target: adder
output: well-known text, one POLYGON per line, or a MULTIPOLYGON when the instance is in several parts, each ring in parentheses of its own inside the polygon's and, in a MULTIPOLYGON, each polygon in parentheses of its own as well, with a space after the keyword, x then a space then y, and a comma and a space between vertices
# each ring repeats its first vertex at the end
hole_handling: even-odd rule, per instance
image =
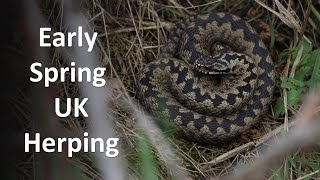
POLYGON ((146 65, 142 70, 137 80, 137 97, 146 110, 157 116, 163 116, 173 124, 180 134, 194 141, 209 143, 234 137, 248 129, 259 120, 269 107, 271 102, 275 85, 275 79, 274 66, 268 50, 254 29, 242 19, 232 14, 214 12, 209 14, 193 16, 184 19, 177 23, 171 30, 167 41, 161 50, 159 59, 146 65))

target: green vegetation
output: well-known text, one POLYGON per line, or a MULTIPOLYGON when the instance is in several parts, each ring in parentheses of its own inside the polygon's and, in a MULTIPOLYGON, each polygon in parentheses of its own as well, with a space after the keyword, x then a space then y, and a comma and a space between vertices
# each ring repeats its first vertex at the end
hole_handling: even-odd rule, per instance
MULTIPOLYGON (((293 49, 288 51, 284 51, 280 56, 282 60, 290 59, 290 65, 289 70, 292 70, 293 64, 294 66, 295 61, 300 61, 300 63, 294 74, 289 76, 282 74, 280 78, 280 87, 287 90, 288 101, 287 102, 290 107, 297 108, 302 99, 304 94, 311 88, 315 88, 319 85, 320 79, 320 49, 312 50, 311 44, 304 40, 300 45, 293 49)), ((285 112, 284 103, 283 93, 276 101, 274 109, 276 116, 283 116, 285 112)))
MULTIPOLYGON (((227 0, 171 0, 167 1, 151 0, 128 0, 124 1, 112 0, 89 1, 85 0, 81 2, 84 15, 90 19, 89 25, 98 33, 97 50, 100 64, 107 68, 106 78, 115 92, 126 91, 134 100, 136 88, 135 84, 137 75, 144 65, 156 59, 171 27, 182 18, 191 14, 219 11, 232 13, 244 19, 255 28, 267 46, 274 61, 277 74, 276 78, 276 89, 272 105, 266 117, 262 118, 260 123, 235 139, 218 143, 213 145, 201 145, 178 138, 172 137, 171 125, 161 114, 156 118, 156 122, 164 132, 177 158, 183 162, 178 167, 188 172, 193 179, 205 179, 211 177, 220 177, 231 172, 233 167, 239 162, 251 162, 252 158, 262 155, 251 149, 242 151, 228 158, 219 157, 244 144, 257 142, 266 135, 285 123, 298 113, 305 94, 311 89, 319 87, 320 77, 320 1, 302 0, 291 1, 287 0, 270 1, 256 0, 245 1, 227 0)), ((114 128, 121 141, 121 154, 124 160, 126 174, 131 179, 170 179, 172 174, 168 168, 147 135, 147 129, 142 130, 137 121, 125 108, 115 103, 112 112, 115 117, 114 128)), ((27 178, 46 175, 42 169, 55 167, 51 173, 66 172, 67 166, 71 168, 72 177, 79 179, 104 179, 100 170, 107 167, 100 167, 93 157, 85 153, 80 153, 75 157, 67 160, 60 157, 51 162, 44 160, 40 163, 36 163, 32 154, 26 155, 25 162, 16 166, 27 178), (38 164, 50 164, 45 167, 38 164)), ((318 142, 313 149, 302 149, 283 158, 279 164, 266 179, 320 179, 320 151, 318 142)), ((58 30, 65 30, 64 19, 65 9, 47 0, 41 8, 51 26, 58 30)), ((69 117, 59 121, 68 135, 78 134, 88 129, 88 125, 84 118, 77 118, 69 117)), ((58 85, 57 96, 75 98, 80 94, 75 84, 65 82, 58 85)), ((51 63, 57 66, 66 66, 62 59, 64 51, 54 51, 51 63)), ((25 123, 28 128, 33 127, 32 123, 25 123)), ((261 143, 265 146, 269 144, 261 143)))

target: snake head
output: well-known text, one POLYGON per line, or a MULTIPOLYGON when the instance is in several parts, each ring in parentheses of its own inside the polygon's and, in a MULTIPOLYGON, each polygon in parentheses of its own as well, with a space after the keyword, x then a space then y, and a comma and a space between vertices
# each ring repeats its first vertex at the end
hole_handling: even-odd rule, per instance
POLYGON ((206 74, 231 74, 233 69, 233 67, 228 60, 221 58, 220 55, 216 55, 218 56, 203 56, 197 59, 194 63, 195 69, 200 72, 206 74))

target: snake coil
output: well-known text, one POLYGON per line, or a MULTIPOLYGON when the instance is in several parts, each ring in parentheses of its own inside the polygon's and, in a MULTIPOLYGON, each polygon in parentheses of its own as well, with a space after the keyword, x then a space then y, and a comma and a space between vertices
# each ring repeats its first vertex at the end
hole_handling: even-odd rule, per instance
POLYGON ((211 143, 217 140, 222 140, 236 136, 251 127, 267 110, 271 102, 274 89, 274 66, 268 51, 259 36, 249 24, 235 15, 224 13, 211 13, 204 15, 199 15, 186 18, 177 23, 175 27, 171 30, 167 41, 161 50, 159 59, 146 65, 141 72, 137 80, 137 97, 146 110, 156 115, 163 115, 168 119, 172 121, 179 132, 191 140, 199 142, 211 143))

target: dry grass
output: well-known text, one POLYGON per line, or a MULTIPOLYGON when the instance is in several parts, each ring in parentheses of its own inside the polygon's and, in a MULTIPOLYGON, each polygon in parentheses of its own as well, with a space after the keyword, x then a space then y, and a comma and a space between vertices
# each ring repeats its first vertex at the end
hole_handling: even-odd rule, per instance
MULTIPOLYGON (((126 160, 126 165, 129 178, 140 179, 143 175, 139 166, 143 163, 139 157, 140 150, 139 140, 143 136, 140 132, 141 128, 146 128, 137 119, 142 116, 135 113, 134 108, 129 110, 120 104, 122 100, 132 103, 130 99, 134 99, 136 76, 144 65, 157 59, 161 47, 164 43, 169 30, 181 18, 190 14, 211 12, 215 10, 233 13, 248 21, 259 33, 264 42, 269 48, 276 65, 278 82, 280 75, 294 76, 296 68, 301 61, 301 55, 296 57, 293 67, 289 70, 290 60, 286 61, 280 58, 285 49, 295 49, 302 40, 310 41, 315 49, 320 47, 320 34, 318 30, 320 20, 310 14, 312 8, 310 4, 320 8, 319 2, 310 2, 309 6, 305 1, 277 0, 272 5, 260 0, 250 1, 216 1, 202 0, 198 1, 192 0, 185 1, 175 0, 164 1, 150 0, 107 0, 81 1, 84 14, 89 20, 88 25, 95 31, 99 33, 97 44, 99 65, 107 68, 106 78, 109 82, 109 86, 115 95, 112 99, 116 102, 110 113, 114 114, 115 120, 116 133, 122 140, 122 158, 126 160)), ((177 172, 170 172, 170 168, 176 168, 187 172, 192 179, 216 178, 226 175, 233 171, 233 167, 240 162, 250 162, 256 157, 261 157, 260 148, 267 146, 268 140, 283 129, 289 130, 291 117, 299 112, 299 107, 285 106, 285 115, 281 117, 276 117, 271 107, 267 116, 262 118, 260 123, 238 138, 222 144, 203 146, 177 138, 169 138, 169 143, 162 146, 156 146, 158 142, 150 140, 156 149, 151 149, 152 153, 158 155, 154 162, 156 176, 160 179, 168 179, 177 172), (171 154, 170 158, 177 154, 177 161, 182 162, 176 166, 167 163, 169 158, 161 155, 163 146, 167 147, 170 143, 171 149, 163 154, 171 154)), ((269 178, 286 177, 292 179, 299 178, 294 171, 298 169, 311 177, 320 177, 318 172, 302 163, 302 159, 306 159, 311 162, 319 162, 320 158, 319 150, 308 151, 302 149, 295 153, 293 157, 285 157, 281 164, 285 172, 276 171, 269 178), (295 159, 296 169, 292 168, 293 160, 297 156, 302 157, 299 160, 295 159)), ((98 166, 90 156, 82 154, 68 162, 78 167, 80 175, 92 179, 99 179, 104 176, 96 167, 98 166)), ((43 6, 49 22, 54 27, 59 30, 63 29, 61 17, 65 13, 60 5, 47 1, 43 6)), ((73 133, 88 130, 88 125, 83 119, 70 118, 60 121, 64 130, 73 133)), ((69 83, 60 83, 58 87, 58 97, 79 97, 78 87, 69 83)), ((66 58, 66 52, 54 50, 51 62, 54 66, 65 67, 67 63, 60 60, 66 58)), ((284 95, 283 101, 287 106, 287 90, 278 86, 274 96, 284 95)), ((22 169, 28 165, 23 164, 22 169)))

